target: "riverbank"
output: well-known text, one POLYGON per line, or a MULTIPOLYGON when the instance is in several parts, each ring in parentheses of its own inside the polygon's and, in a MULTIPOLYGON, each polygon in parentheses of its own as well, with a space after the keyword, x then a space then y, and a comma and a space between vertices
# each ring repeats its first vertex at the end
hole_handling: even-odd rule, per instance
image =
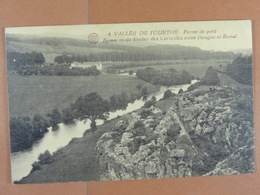
POLYGON ((88 131, 85 132, 83 138, 78 138, 72 139, 68 145, 60 149, 53 157, 53 162, 50 164, 43 165, 40 170, 33 171, 29 176, 23 178, 19 183, 34 183, 57 182, 89 181, 100 180, 100 169, 98 159, 96 158, 95 149, 96 143, 103 134, 104 133, 110 131, 115 125, 121 117, 118 118, 110 121, 110 122, 103 125, 100 125, 95 133, 88 131))

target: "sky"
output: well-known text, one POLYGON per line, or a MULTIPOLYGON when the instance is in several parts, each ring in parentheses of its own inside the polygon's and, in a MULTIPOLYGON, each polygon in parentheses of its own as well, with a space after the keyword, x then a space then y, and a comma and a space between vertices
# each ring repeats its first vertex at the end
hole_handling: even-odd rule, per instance
POLYGON ((82 39, 88 40, 89 34, 94 33, 98 36, 98 40, 99 42, 115 40, 117 44, 126 44, 138 46, 156 44, 175 44, 187 46, 194 46, 199 47, 204 50, 225 51, 229 51, 245 49, 252 49, 252 26, 250 20, 227 20, 225 21, 208 21, 186 22, 173 22, 151 23, 138 23, 104 24, 93 25, 95 24, 81 25, 55 26, 23 27, 16 27, 6 28, 6 33, 11 34, 19 34, 34 35, 48 37, 64 37, 82 39))

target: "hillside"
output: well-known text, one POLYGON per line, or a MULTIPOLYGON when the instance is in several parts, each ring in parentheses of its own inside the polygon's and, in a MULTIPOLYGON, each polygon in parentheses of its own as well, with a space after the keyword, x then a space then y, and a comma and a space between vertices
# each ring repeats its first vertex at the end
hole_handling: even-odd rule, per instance
POLYGON ((208 90, 203 93, 187 92, 169 99, 159 101, 154 107, 144 108, 124 116, 98 127, 98 131, 94 133, 85 133, 83 138, 75 139, 68 145, 53 155, 53 162, 43 165, 40 169, 33 172, 27 177, 23 178, 20 182, 27 183, 78 181, 103 180, 134 179, 153 178, 186 177, 204 175, 213 175, 250 173, 254 173, 254 157, 253 114, 252 110, 253 108, 252 97, 230 88, 221 87, 213 91, 208 90), (239 163, 234 162, 239 159, 239 163))
MULTIPOLYGON (((188 88, 189 91, 196 90, 213 89, 216 87, 222 86, 223 87, 230 87, 236 89, 242 89, 249 92, 251 95, 253 91, 252 85, 248 85, 240 83, 234 79, 230 77, 230 76, 223 72, 221 72, 214 68, 210 67, 209 67, 205 74, 201 79, 200 81, 192 85, 188 88)), ((251 79, 252 81, 252 76, 251 79)))
POLYGON ((52 110, 52 109, 57 108, 60 110, 68 107, 71 103, 75 102, 78 97, 83 96, 91 92, 97 92, 105 99, 109 99, 110 96, 119 94, 123 91, 129 95, 139 90, 135 87, 139 84, 147 87, 149 93, 157 91, 159 87, 153 85, 134 77, 110 74, 102 74, 98 76, 68 76, 70 77, 62 76, 27 76, 11 75, 8 77, 9 85, 9 111, 12 116, 27 116, 31 117, 35 114, 40 114, 44 116, 52 110))
POLYGON ((39 36, 17 35, 11 34, 7 34, 6 40, 7 44, 7 51, 10 52, 21 52, 21 53, 34 51, 43 53, 47 63, 52 63, 56 55, 85 55, 93 59, 98 59, 102 61, 132 61, 152 61, 150 60, 158 61, 165 60, 188 59, 233 59, 236 55, 232 52, 222 52, 218 51, 214 52, 203 50, 197 47, 191 47, 179 45, 154 45, 150 46, 142 47, 142 44, 133 46, 132 45, 128 45, 109 43, 103 43, 91 44, 86 40, 71 38, 45 37, 39 36))

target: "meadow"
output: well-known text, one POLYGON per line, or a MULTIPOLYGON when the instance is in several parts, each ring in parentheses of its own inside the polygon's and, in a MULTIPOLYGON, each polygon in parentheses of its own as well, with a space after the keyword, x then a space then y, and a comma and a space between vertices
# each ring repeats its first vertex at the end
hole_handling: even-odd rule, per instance
POLYGON ((134 67, 126 69, 128 71, 132 70, 132 71, 136 72, 139 69, 144 69, 147 67, 152 67, 156 69, 161 70, 173 68, 177 70, 178 71, 182 71, 184 70, 188 72, 193 76, 201 78, 204 76, 208 68, 208 67, 212 66, 214 68, 218 69, 220 65, 225 66, 228 62, 229 64, 230 60, 183 60, 181 61, 177 59, 175 63, 174 60, 172 64, 160 65, 144 66, 134 67))
POLYGON ((108 99, 112 95, 119 94, 123 91, 129 94, 139 90, 135 87, 139 84, 147 87, 149 92, 154 92, 159 90, 159 86, 154 86, 135 77, 112 74, 102 74, 98 76, 20 76, 15 74, 8 77, 9 83, 9 111, 11 116, 28 116, 32 117, 34 114, 38 113, 44 116, 54 108, 58 108, 60 110, 67 107, 76 100, 79 96, 83 96, 91 92, 98 92, 104 99, 108 99))

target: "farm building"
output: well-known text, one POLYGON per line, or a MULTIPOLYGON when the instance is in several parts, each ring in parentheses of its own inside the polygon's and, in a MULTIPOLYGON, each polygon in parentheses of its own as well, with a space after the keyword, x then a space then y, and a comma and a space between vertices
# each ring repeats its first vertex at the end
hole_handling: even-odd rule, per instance
POLYGON ((82 69, 93 67, 91 66, 96 66, 97 70, 102 71, 103 67, 102 69, 102 64, 99 62, 82 62, 84 63, 76 62, 72 62, 70 68, 84 68, 82 69))

